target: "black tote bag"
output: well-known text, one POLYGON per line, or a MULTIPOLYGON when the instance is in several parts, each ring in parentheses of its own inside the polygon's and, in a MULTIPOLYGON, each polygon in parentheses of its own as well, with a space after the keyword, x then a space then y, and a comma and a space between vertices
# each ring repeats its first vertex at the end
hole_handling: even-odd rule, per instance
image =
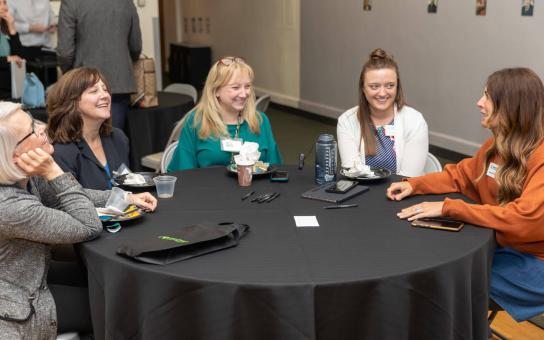
POLYGON ((173 263, 220 250, 236 246, 241 238, 250 230, 248 225, 229 222, 224 222, 220 223, 203 223, 195 225, 183 227, 175 232, 159 234, 150 239, 140 240, 132 240, 125 243, 116 250, 118 254, 129 257, 142 262, 161 265, 173 263))

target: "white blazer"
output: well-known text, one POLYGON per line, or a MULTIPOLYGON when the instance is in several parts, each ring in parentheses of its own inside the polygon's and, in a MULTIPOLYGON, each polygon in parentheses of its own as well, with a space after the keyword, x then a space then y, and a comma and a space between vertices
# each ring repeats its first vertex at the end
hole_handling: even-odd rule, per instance
MULTIPOLYGON (((414 109, 405 105, 398 113, 395 105, 394 126, 395 148, 396 154, 397 174, 412 177, 423 175, 428 152, 428 127, 421 113, 414 109)), ((352 168, 357 163, 365 164, 365 152, 364 141, 361 136, 360 125, 357 114, 358 105, 344 112, 338 119, 337 132, 338 144, 342 167, 345 168, 352 168)))

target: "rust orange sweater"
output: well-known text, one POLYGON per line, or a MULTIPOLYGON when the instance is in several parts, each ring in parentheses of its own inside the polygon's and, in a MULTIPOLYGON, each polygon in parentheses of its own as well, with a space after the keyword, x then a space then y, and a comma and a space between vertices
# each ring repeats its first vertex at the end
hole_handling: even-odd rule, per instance
MULTIPOLYGON (((459 192, 480 204, 470 204, 458 199, 452 199, 446 198, 442 210, 442 214, 472 224, 478 225, 496 230, 496 238, 499 245, 510 247, 524 253, 530 253, 544 260, 544 144, 539 146, 529 157, 527 165, 527 176, 520 197, 500 207, 497 200, 498 188, 494 178, 485 175, 481 180, 474 184, 472 181, 480 175, 484 166, 485 153, 492 143, 493 139, 489 139, 482 146, 474 157, 465 159, 457 164, 446 165, 444 171, 430 174, 425 176, 407 179, 414 189, 414 194, 422 194, 459 192)), ((500 161, 496 160, 493 162, 500 166, 500 161)))

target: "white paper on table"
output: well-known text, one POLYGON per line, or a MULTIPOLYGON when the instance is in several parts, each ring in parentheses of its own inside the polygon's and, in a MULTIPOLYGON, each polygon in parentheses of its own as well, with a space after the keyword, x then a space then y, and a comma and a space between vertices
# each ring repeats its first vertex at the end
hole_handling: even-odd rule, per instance
POLYGON ((295 222, 297 227, 319 227, 319 224, 317 220, 316 216, 294 216, 295 222))
POLYGON ((13 99, 21 98, 24 88, 24 81, 26 73, 26 62, 24 59, 20 68, 15 62, 10 62, 11 82, 11 95, 13 99))

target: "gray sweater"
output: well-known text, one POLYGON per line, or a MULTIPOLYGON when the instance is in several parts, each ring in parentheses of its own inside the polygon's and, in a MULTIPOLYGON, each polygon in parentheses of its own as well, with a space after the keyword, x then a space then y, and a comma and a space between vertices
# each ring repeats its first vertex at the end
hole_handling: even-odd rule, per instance
POLYGON ((88 240, 97 236, 102 231, 102 225, 96 214, 95 206, 104 206, 110 191, 99 191, 83 189, 71 174, 66 173, 49 182, 41 177, 32 177, 29 182, 30 192, 15 185, 8 186, 0 185, 0 334, 23 338, 47 339, 56 337, 56 313, 53 299, 46 285, 46 281, 52 244, 69 244, 88 240))

